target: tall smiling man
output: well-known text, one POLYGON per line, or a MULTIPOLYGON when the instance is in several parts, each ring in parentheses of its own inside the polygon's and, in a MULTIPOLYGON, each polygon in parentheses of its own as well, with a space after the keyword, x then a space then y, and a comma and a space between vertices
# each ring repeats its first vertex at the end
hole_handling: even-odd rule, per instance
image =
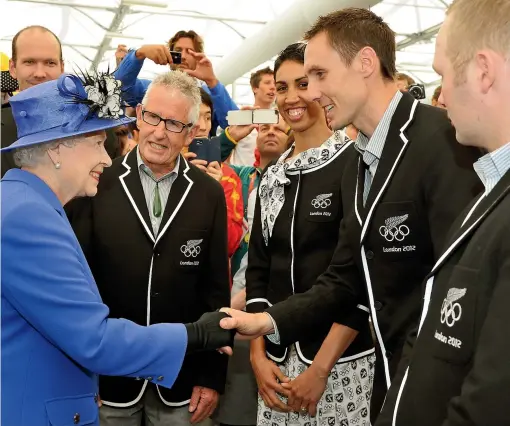
MULTIPOLYGON (((334 321, 348 309, 364 308, 372 317, 378 349, 374 388, 371 405, 372 419, 376 418, 402 356, 405 338, 418 322, 422 299, 422 281, 441 254, 448 230, 457 216, 482 188, 471 165, 480 156, 477 150, 459 145, 445 111, 420 103, 409 94, 400 92, 395 82, 395 34, 381 18, 366 9, 348 8, 320 18, 304 36, 308 41, 305 57, 305 69, 309 79, 308 93, 327 109, 329 122, 336 130, 352 124, 360 131, 355 144, 358 155, 345 171, 342 186, 343 205, 353 207, 344 213, 338 245, 328 268, 308 292, 296 295, 267 309, 266 313, 253 315, 230 310, 234 318, 223 320, 224 327, 237 327, 240 333, 249 336, 273 333, 269 338, 283 345, 294 343, 303 329, 310 329, 324 321, 334 321)), ((339 358, 349 343, 339 338, 336 353, 339 358)))

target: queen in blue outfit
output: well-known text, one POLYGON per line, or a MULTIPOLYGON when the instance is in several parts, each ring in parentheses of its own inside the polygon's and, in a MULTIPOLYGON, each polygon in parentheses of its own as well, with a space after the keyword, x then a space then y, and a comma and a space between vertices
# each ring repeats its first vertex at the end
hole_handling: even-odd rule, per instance
POLYGON ((74 197, 95 196, 102 170, 112 164, 104 148, 105 129, 128 123, 131 119, 123 118, 120 85, 112 76, 102 74, 80 78, 66 73, 57 80, 41 84, 22 92, 10 100, 20 139, 4 150, 15 150, 14 157, 20 169, 9 170, 0 183, 1 199, 1 381, 2 393, 1 424, 7 426, 39 426, 98 425, 97 374, 143 378, 162 386, 171 387, 180 369, 185 353, 198 350, 210 350, 231 345, 232 334, 219 328, 219 319, 226 315, 218 312, 206 314, 194 324, 159 324, 143 327, 126 320, 108 318, 109 309, 103 303, 82 251, 62 207, 74 197))

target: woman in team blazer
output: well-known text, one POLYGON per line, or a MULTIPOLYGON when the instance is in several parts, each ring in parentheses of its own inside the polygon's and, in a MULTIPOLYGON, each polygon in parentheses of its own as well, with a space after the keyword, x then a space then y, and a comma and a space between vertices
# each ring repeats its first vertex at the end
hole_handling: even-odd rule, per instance
MULTIPOLYGON (((295 134, 295 143, 275 164, 268 167, 261 179, 250 243, 248 268, 246 273, 247 291, 247 312, 260 312, 294 294, 308 290, 327 267, 337 243, 338 228, 343 214, 340 187, 345 165, 355 157, 353 143, 340 132, 333 133, 328 129, 324 112, 319 105, 306 99, 307 81, 304 71, 304 45, 297 43, 286 48, 280 55, 275 64, 277 103, 280 112, 295 134)), ((311 330, 304 329, 299 340, 289 347, 281 347, 261 338, 251 343, 251 360, 259 387, 258 424, 270 423, 280 426, 298 423, 304 425, 327 418, 328 425, 343 425, 347 421, 369 426, 369 404, 372 385, 375 356, 366 311, 355 306, 344 314, 343 326, 330 333, 332 322, 311 330), (334 333, 347 333, 352 343, 339 358, 333 355, 328 340, 337 339, 340 335, 334 333)))

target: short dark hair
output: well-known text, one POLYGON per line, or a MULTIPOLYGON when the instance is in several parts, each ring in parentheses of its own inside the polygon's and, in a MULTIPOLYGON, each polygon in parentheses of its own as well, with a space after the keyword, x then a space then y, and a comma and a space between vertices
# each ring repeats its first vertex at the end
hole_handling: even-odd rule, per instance
POLYGON ((282 64, 286 61, 291 61, 299 63, 304 64, 304 56, 306 45, 307 44, 301 42, 295 43, 288 46, 282 51, 279 54, 275 61, 274 67, 274 71, 275 77, 278 70, 282 64))
POLYGON ((60 63, 63 63, 63 59, 62 46, 61 42, 57 35, 47 28, 42 26, 37 25, 33 25, 24 28, 15 35, 12 40, 12 60, 15 64, 17 60, 17 41, 20 35, 24 32, 30 30, 35 29, 39 30, 43 32, 47 32, 54 36, 59 46, 60 63))
POLYGON ((442 85, 439 85, 434 91, 432 98, 432 100, 438 101, 439 98, 441 94, 442 89, 442 85))
POLYGON ((414 79, 408 75, 404 73, 399 73, 401 72, 397 73, 396 78, 398 80, 405 80, 408 86, 412 85, 416 83, 414 79))
POLYGON ((253 89, 258 88, 261 82, 263 74, 264 75, 274 75, 274 74, 273 70, 269 67, 265 67, 267 68, 260 69, 251 74, 250 80, 250 84, 252 88, 253 89))
POLYGON ((209 107, 211 111, 211 114, 213 114, 213 102, 211 97, 201 86, 200 89, 201 102, 209 107))
POLYGON ((194 50, 198 53, 204 53, 204 44, 203 40, 195 31, 191 30, 188 31, 182 30, 176 33, 169 41, 168 46, 173 51, 178 40, 184 38, 188 38, 192 40, 194 46, 194 50))
POLYGON ((396 72, 396 49, 395 34, 383 19, 367 9, 359 8, 346 8, 326 15, 319 17, 311 29, 306 32, 304 38, 307 42, 321 33, 326 33, 332 46, 347 65, 350 65, 355 57, 361 49, 368 46, 374 50, 380 61, 382 74, 385 79, 394 80, 396 72))

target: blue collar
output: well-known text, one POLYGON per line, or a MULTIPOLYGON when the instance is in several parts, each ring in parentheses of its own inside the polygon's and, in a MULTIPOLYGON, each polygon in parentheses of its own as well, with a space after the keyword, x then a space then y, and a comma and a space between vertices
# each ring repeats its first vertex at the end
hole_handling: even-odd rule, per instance
POLYGON ((17 168, 8 170, 2 180, 3 181, 17 181, 26 183, 31 188, 35 191, 57 211, 63 215, 65 215, 63 207, 57 196, 49 186, 40 178, 31 172, 17 168))
POLYGON ((485 193, 488 194, 497 184, 510 168, 510 142, 496 150, 485 155, 476 162, 474 164, 474 168, 485 188, 485 193))

